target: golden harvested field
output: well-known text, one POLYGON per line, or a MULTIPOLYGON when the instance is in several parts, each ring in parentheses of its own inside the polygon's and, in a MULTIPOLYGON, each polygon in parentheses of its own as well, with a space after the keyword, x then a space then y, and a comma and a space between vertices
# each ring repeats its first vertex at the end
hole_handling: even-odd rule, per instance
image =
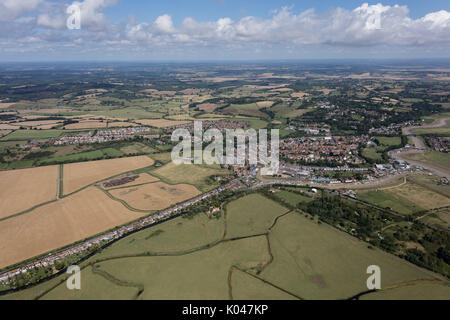
POLYGON ((294 92, 296 93, 292 93, 291 96, 291 97, 298 98, 302 98, 306 96, 310 96, 309 95, 308 93, 300 92, 294 92))
POLYGON ((0 123, 0 130, 15 130, 19 129, 19 126, 13 125, 12 124, 0 123))
POLYGON ((123 127, 134 127, 138 126, 137 124, 128 122, 108 122, 107 128, 123 127))
POLYGON ((62 123, 62 121, 48 120, 43 120, 39 121, 25 121, 16 123, 14 124, 18 126, 29 127, 39 127, 41 128, 50 126, 51 127, 55 126, 62 123))
POLYGON ((4 171, 0 172, 0 218, 2 218, 21 212, 39 204, 56 199, 57 190, 58 166, 43 167, 9 171, 4 171))
POLYGON ((270 90, 272 92, 286 92, 293 91, 293 89, 289 88, 279 88, 270 90))
POLYGON ((212 112, 220 106, 218 104, 208 103, 202 103, 204 104, 199 104, 198 107, 201 110, 207 112, 212 112))
POLYGON ((157 182, 148 184, 141 186, 122 189, 111 190, 110 193, 115 197, 123 200, 132 207, 139 210, 160 210, 193 197, 201 193, 194 186, 185 184, 174 185, 170 185, 163 182, 157 182))
POLYGON ((142 214, 130 211, 119 202, 113 200, 94 186, 68 197, 36 209, 30 213, 0 222, 0 268, 5 267, 89 237, 139 218, 142 214))
POLYGON ((191 121, 179 121, 160 119, 146 119, 142 120, 139 120, 135 122, 145 125, 154 127, 161 128, 178 125, 189 123, 191 121))
POLYGON ((131 182, 118 186, 107 188, 105 189, 112 189, 125 187, 129 186, 133 186, 142 184, 151 183, 159 181, 159 179, 146 173, 141 173, 137 179, 131 182))
POLYGON ((105 120, 104 122, 98 121, 84 121, 82 122, 70 124, 65 126, 65 129, 85 129, 102 128, 106 128, 107 124, 107 123, 105 120))
POLYGON ((256 103, 259 108, 267 108, 271 107, 274 103, 273 101, 261 101, 256 103))
POLYGON ((64 184, 63 182, 64 194, 69 194, 97 181, 103 180, 121 173, 147 167, 153 165, 154 160, 146 156, 140 156, 136 157, 124 158, 76 163, 64 165, 63 176, 64 184))
POLYGON ((11 107, 16 103, 5 103, 1 102, 0 105, 0 109, 6 109, 11 107))
POLYGON ((10 132, 11 134, 11 130, 0 130, 0 137, 2 137, 9 134, 10 132))

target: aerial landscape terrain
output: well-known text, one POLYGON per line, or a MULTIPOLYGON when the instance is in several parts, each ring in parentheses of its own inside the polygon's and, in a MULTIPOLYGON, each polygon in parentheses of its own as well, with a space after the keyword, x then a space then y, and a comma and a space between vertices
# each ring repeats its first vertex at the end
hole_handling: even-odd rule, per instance
POLYGON ((246 301, 303 300, 450 300, 450 6, 444 1, 395 4, 295 0, 291 3, 195 0, 189 3, 175 0, 166 3, 111 0, 58 1, 48 0, 0 1, 0 228, 0 301, 21 300, 235 300, 246 301))
POLYGON ((351 299, 417 298, 426 291, 426 298, 449 299, 449 216, 450 212, 449 155, 450 83, 440 79, 450 76, 450 69, 437 65, 394 65, 387 63, 344 64, 278 63, 161 65, 157 64, 116 67, 111 64, 64 66, 65 82, 59 83, 60 66, 3 66, 0 74, 1 114, 1 169, 0 262, 3 299, 95 299, 351 299), (171 161, 172 133, 177 128, 190 128, 196 120, 223 131, 229 128, 280 129, 280 171, 274 176, 261 175, 260 165, 175 164, 171 161), (60 272, 73 263, 80 263, 84 290, 68 291, 64 284, 67 274, 60 272), (365 267, 377 264, 383 271, 382 290, 367 293, 365 267))

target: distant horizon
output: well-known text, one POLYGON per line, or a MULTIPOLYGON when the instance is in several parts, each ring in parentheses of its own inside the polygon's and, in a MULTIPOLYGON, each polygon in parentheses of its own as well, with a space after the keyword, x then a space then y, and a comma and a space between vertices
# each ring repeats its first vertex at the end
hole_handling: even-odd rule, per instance
POLYGON ((426 3, 420 0, 348 0, 344 1, 332 0, 315 1, 311 0, 267 0, 263 1, 227 0, 172 0, 163 2, 128 0, 24 0, 20 1, 0 0, 0 61, 8 62, 83 61, 238 61, 263 61, 299 59, 373 59, 430 58, 450 57, 450 2, 442 0, 426 3))
POLYGON ((194 64, 199 63, 274 63, 298 63, 321 62, 363 62, 365 63, 372 62, 443 62, 450 63, 450 57, 429 57, 427 58, 302 58, 280 59, 240 59, 218 60, 211 59, 195 60, 160 60, 156 59, 152 60, 123 60, 119 59, 115 60, 39 60, 33 61, 29 60, 19 61, 4 61, 0 60, 0 65, 7 64, 75 64, 108 63, 139 64, 148 64, 167 63, 169 64, 190 63, 194 64))

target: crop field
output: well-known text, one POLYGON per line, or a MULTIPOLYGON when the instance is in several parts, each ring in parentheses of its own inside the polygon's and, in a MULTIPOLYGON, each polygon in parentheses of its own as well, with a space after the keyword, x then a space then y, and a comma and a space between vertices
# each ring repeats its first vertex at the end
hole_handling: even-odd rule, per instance
POLYGON ((159 179, 150 175, 151 174, 144 173, 142 173, 138 175, 138 178, 131 182, 121 185, 113 187, 105 188, 111 190, 111 189, 122 188, 126 187, 139 185, 144 184, 151 183, 159 181, 159 179))
POLYGON ((381 207, 385 208, 389 208, 399 213, 404 214, 410 214, 422 210, 424 208, 416 206, 412 203, 406 199, 404 199, 397 197, 389 191, 371 191, 369 192, 358 194, 358 198, 369 203, 372 203, 381 207))
POLYGON ((121 147, 120 150, 122 152, 125 154, 130 155, 141 153, 152 153, 156 152, 156 150, 142 143, 133 143, 133 144, 125 146, 126 147, 121 147))
POLYGON ((153 165, 154 161, 150 158, 146 156, 138 156, 140 157, 123 158, 90 162, 85 162, 69 164, 64 165, 63 182, 65 194, 69 194, 95 182, 117 175, 124 172, 131 171, 153 165))
POLYGON ((35 168, 12 171, 0 171, 0 219, 7 217, 31 208, 36 205, 56 199, 57 192, 58 166, 49 166, 47 167, 35 168))
POLYGON ((427 151, 429 152, 415 154, 411 154, 405 155, 405 158, 408 159, 419 161, 421 161, 432 164, 445 169, 448 170, 450 169, 450 154, 442 153, 443 152, 427 151))
POLYGON ((361 297, 361 300, 448 300, 449 293, 450 287, 447 285, 438 283, 434 283, 430 281, 417 281, 401 286, 394 286, 381 291, 368 294, 361 297))
MULTIPOLYGON (((101 273, 95 273, 95 269, 93 267, 89 267, 81 271, 80 278, 81 276, 81 286, 82 290, 74 290, 71 296, 71 299, 81 300, 88 299, 93 297, 97 300, 132 300, 138 295, 139 288, 131 286, 122 285, 121 283, 116 283, 107 278, 101 273)), ((55 289, 49 294, 44 296, 42 300, 57 300, 61 297, 67 294, 67 289, 63 284, 55 289)))
POLYGON ((259 110, 259 106, 255 103, 251 103, 253 104, 232 105, 222 110, 222 112, 226 114, 239 115, 244 115, 249 116, 260 117, 264 118, 268 116, 267 115, 259 110))
MULTIPOLYGON (((160 256, 136 257, 104 261, 96 264, 101 271, 130 285, 139 283, 144 289, 139 299, 151 300, 174 299, 225 299, 229 298, 228 274, 231 266, 237 264, 242 267, 246 268, 265 263, 270 259, 267 250, 267 243, 264 237, 244 239, 219 244, 207 250, 201 250, 191 253, 176 253, 172 255, 160 256)), ((72 294, 64 286, 60 286, 55 290, 50 292, 45 298, 63 299, 72 298, 72 294)), ((97 282, 92 282, 88 286, 96 286, 97 282)), ((94 296, 85 296, 91 300, 94 296)))
POLYGON ((301 202, 309 202, 313 200, 313 198, 311 197, 306 196, 283 190, 277 191, 274 195, 284 200, 291 205, 294 206, 301 202))
POLYGON ((161 113, 148 111, 142 108, 130 107, 126 107, 128 108, 124 108, 101 111, 96 111, 90 112, 96 115, 102 115, 107 117, 123 119, 159 119, 164 115, 161 113))
POLYGON ((201 110, 205 112, 212 112, 220 106, 221 105, 210 103, 202 103, 204 104, 199 104, 198 107, 201 110))
POLYGON ((232 289, 231 293, 234 300, 297 300, 297 298, 275 287, 270 285, 251 275, 239 269, 233 268, 231 275, 231 279, 230 286, 232 289))
POLYGON ((287 213, 287 209, 260 195, 253 194, 231 202, 227 207, 227 214, 217 219, 210 219, 204 214, 199 214, 190 219, 179 217, 170 221, 125 237, 81 264, 82 274, 88 281, 83 281, 81 290, 68 291, 63 281, 68 275, 62 275, 38 286, 4 297, 14 299, 31 299, 37 297, 47 299, 218 299, 346 299, 366 290, 367 267, 374 264, 379 265, 382 271, 382 291, 373 294, 363 295, 364 299, 375 299, 392 293, 399 299, 415 298, 420 288, 426 297, 450 297, 450 287, 427 272, 396 257, 376 249, 368 248, 367 244, 327 225, 318 223, 296 212, 287 213), (412 287, 412 291, 402 290, 403 286, 412 287), (250 222, 247 229, 243 227, 243 222, 250 222))
MULTIPOLYGON (((279 219, 273 230, 269 235, 274 262, 267 267, 259 276, 264 279, 293 293, 305 299, 339 299, 348 298, 360 292, 366 291, 367 267, 371 265, 379 265, 382 271, 382 288, 396 284, 418 279, 431 279, 428 274, 414 266, 400 259, 376 249, 369 249, 367 243, 360 241, 325 224, 320 224, 296 213, 291 213, 279 219)), ((428 290, 432 293, 438 286, 431 286, 428 290)), ((450 287, 448 287, 445 294, 450 296, 450 287)), ((404 292, 404 297, 408 297, 408 292, 404 292)))
POLYGON ((202 213, 195 216, 191 219, 185 219, 180 217, 166 222, 160 225, 139 232, 121 241, 115 243, 94 257, 95 260, 102 259, 129 254, 139 254, 146 251, 159 252, 172 252, 172 253, 191 250, 197 248, 219 241, 223 237, 225 226, 223 216, 219 219, 209 219, 206 214, 202 213))
POLYGON ((222 169, 218 166, 195 165, 181 164, 178 166, 171 162, 151 172, 151 174, 171 184, 179 184, 183 183, 195 185, 199 190, 204 191, 214 188, 217 185, 212 182, 210 184, 207 180, 210 176, 225 175, 229 174, 229 170, 222 169))
POLYGON ((17 128, 21 127, 34 128, 48 129, 52 128, 52 127, 62 123, 62 121, 48 120, 39 120, 35 121, 26 121, 15 123, 13 124, 17 126, 17 128))
POLYGON ((90 187, 71 196, 38 208, 29 213, 24 214, 0 222, 0 259, 0 268, 22 261, 86 238, 138 218, 143 214, 130 211, 119 202, 111 200, 103 191, 94 187, 90 187))
POLYGON ((450 185, 444 185, 440 183, 440 178, 436 176, 432 175, 433 176, 422 174, 416 174, 414 175, 409 175, 408 177, 408 181, 410 181, 415 184, 419 185, 423 187, 431 190, 437 193, 441 194, 445 196, 450 197, 450 185))
POLYGON ((89 121, 84 121, 76 123, 69 124, 64 127, 66 129, 94 129, 96 128, 103 129, 107 127, 107 122, 105 121, 93 121, 87 120, 89 121))
POLYGON ((435 134, 439 135, 450 136, 450 127, 443 127, 441 128, 419 128, 414 130, 413 133, 416 134, 420 135, 431 134, 435 134))
POLYGON ((112 148, 106 148, 104 149, 94 150, 66 155, 56 156, 49 157, 39 161, 38 162, 39 165, 43 165, 59 163, 75 162, 84 161, 95 160, 100 159, 104 157, 119 157, 125 154, 116 149, 112 148))
POLYGON ((147 119, 143 120, 138 120, 137 122, 143 125, 150 126, 154 127, 161 128, 179 125, 190 123, 190 121, 178 121, 162 119, 147 119))
POLYGON ((19 129, 19 127, 15 125, 11 124, 9 124, 1 123, 0 126, 0 130, 14 130, 19 129))
POLYGON ((0 130, 0 137, 2 137, 7 135, 12 132, 11 131, 11 130, 0 130))
POLYGON ((401 144, 401 138, 399 137, 375 137, 380 143, 381 145, 388 146, 396 146, 401 144))
POLYGON ((373 191, 358 194, 358 198, 385 208, 390 208, 402 214, 409 214, 423 210, 426 210, 443 207, 450 205, 450 199, 443 195, 434 191, 412 182, 408 182, 402 185, 385 190, 379 191, 373 191))
POLYGON ((261 101, 256 103, 259 108, 270 108, 274 103, 274 101, 261 101))
POLYGON ((117 189, 109 191, 113 196, 126 202, 130 206, 135 209, 142 210, 160 210, 182 201, 183 201, 191 198, 201 193, 193 186, 184 184, 176 185, 169 185, 163 182, 157 182, 135 187, 117 189))
POLYGON ((226 238, 230 238, 239 237, 250 234, 258 234, 266 232, 269 227, 274 223, 275 218, 287 212, 289 210, 273 201, 268 199, 261 195, 257 194, 253 194, 230 203, 226 208, 227 222, 227 229, 226 238))
POLYGON ((60 136, 66 131, 62 130, 17 130, 7 136, 0 139, 2 141, 19 140, 40 139, 55 138, 60 136))

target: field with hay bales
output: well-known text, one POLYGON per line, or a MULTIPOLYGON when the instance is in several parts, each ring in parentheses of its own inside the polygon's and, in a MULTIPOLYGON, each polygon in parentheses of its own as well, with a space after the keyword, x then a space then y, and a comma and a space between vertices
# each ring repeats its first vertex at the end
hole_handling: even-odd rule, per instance
POLYGON ((142 168, 152 166, 155 161, 146 156, 138 156, 140 157, 123 158, 90 162, 85 162, 69 164, 64 165, 64 171, 63 175, 64 179, 64 194, 69 194, 95 182, 117 175, 124 172, 131 171, 142 168))

